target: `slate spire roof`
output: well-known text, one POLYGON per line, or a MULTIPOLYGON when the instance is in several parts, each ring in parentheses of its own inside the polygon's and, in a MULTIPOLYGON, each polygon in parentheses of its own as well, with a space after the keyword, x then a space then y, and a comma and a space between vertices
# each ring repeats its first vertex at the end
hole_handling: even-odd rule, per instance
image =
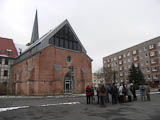
POLYGON ((36 13, 33 27, 31 39, 31 43, 33 43, 37 40, 39 39, 39 35, 38 24, 38 20, 37 11, 36 9, 36 13))

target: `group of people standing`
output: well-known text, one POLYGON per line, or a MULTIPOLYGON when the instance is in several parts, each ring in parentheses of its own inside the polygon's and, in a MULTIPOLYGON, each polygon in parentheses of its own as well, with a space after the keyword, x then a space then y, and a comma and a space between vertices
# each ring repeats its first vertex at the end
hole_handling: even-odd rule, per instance
MULTIPOLYGON (((108 84, 104 85, 105 84, 99 84, 98 88, 95 88, 89 86, 89 84, 86 88, 87 104, 94 103, 96 102, 96 100, 94 96, 96 95, 97 97, 97 104, 99 104, 103 106, 105 106, 105 103, 109 103, 110 101, 110 97, 108 96, 112 96, 111 97, 112 104, 122 103, 135 101, 137 100, 136 91, 136 86, 133 84, 132 83, 128 84, 123 83, 119 84, 117 84, 113 83, 112 85, 108 84)), ((147 100, 150 100, 150 95, 149 97, 150 93, 149 95, 150 89, 147 87, 146 86, 144 92, 142 90, 142 85, 140 85, 140 88, 139 86, 141 97, 143 93, 143 98, 142 96, 141 99, 144 101, 146 97, 144 96, 149 96, 147 98, 147 100), (145 95, 144 93, 145 91, 146 93, 145 95)))

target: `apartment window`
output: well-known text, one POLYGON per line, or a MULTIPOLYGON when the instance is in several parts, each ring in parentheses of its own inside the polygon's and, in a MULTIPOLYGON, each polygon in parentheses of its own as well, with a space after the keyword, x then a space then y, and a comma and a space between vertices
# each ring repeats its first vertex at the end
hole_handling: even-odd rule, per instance
POLYGON ((119 69, 122 70, 123 69, 121 65, 119 69))
POLYGON ((153 51, 151 52, 150 53, 151 58, 153 56, 155 56, 155 52, 153 51))
POLYGON ((121 78, 123 75, 123 73, 120 73, 121 78))
POLYGON ((147 79, 150 79, 152 77, 149 75, 147 75, 147 79))
POLYGON ((117 60, 117 57, 114 57, 114 60, 117 60))
POLYGON ((152 69, 153 73, 155 71, 157 71, 157 67, 152 67, 152 69))
POLYGON ((124 60, 124 63, 126 63, 126 60, 124 60))
POLYGON ((6 57, 5 61, 5 65, 8 65, 9 61, 6 57))
POLYGON ((114 67, 115 66, 118 64, 114 63, 114 67))
POLYGON ((133 50, 133 54, 136 54, 136 50, 133 50))
POLYGON ((160 53, 160 48, 158 51, 159 55, 160 53))
POLYGON ((105 59, 104 61, 104 65, 106 63, 105 59))
POLYGON ((138 67, 138 64, 136 63, 133 65, 136 67, 138 67))
POLYGON ((141 69, 142 73, 144 73, 144 69, 141 69))
POLYGON ((140 54, 142 51, 141 47, 139 50, 140 54))
POLYGON ((128 62, 131 62, 130 58, 128 58, 128 62))
POLYGON ((123 54, 124 59, 126 56, 126 54, 123 54))
POLYGON ((154 76, 153 74, 153 79, 158 79, 158 75, 156 73, 154 76))
POLYGON ((147 47, 144 47, 144 51, 148 50, 147 49, 147 47))
POLYGON ((122 64, 122 61, 119 61, 119 64, 122 64))
POLYGON ((128 76, 128 74, 129 73, 125 72, 125 76, 128 76))
POLYGON ((4 70, 4 77, 7 77, 8 75, 8 70, 4 70))
POLYGON ((150 70, 148 66, 146 69, 146 72, 150 72, 150 70))
POLYGON ((135 61, 137 61, 137 56, 136 56, 132 59, 135 61))
POLYGON ((111 58, 111 62, 113 62, 113 58, 111 58))
POLYGON ((156 62, 155 58, 154 60, 153 58, 151 61, 151 64, 155 64, 156 62))
POLYGON ((158 46, 160 46, 160 40, 158 43, 158 46))
POLYGON ((129 53, 128 51, 127 56, 130 56, 130 52, 129 53))
POLYGON ((110 62, 110 59, 108 59, 107 62, 110 62))
POLYGON ((144 65, 144 63, 141 63, 142 68, 144 65))
POLYGON ((111 66, 113 67, 114 66, 112 62, 111 66))
POLYGON ((110 66, 110 64, 108 64, 108 69, 110 66))
POLYGON ((149 49, 153 49, 154 47, 153 43, 152 45, 149 45, 149 49))
POLYGON ((124 66, 125 71, 127 68, 127 66, 124 66))
POLYGON ((123 57, 121 55, 117 58, 121 59, 123 57))
POLYGON ((131 65, 128 65, 128 69, 132 68, 131 67, 131 65))

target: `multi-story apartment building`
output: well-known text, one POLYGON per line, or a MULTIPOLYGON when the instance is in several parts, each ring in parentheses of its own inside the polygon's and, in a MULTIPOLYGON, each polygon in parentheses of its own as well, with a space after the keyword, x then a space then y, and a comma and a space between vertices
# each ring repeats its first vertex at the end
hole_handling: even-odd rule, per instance
POLYGON ((15 46, 12 39, 5 38, 1 38, 0 36, 0 94, 5 94, 7 93, 7 89, 9 89, 10 72, 10 68, 13 63, 14 59, 14 58, 18 56, 15 46))
POLYGON ((99 84, 104 83, 105 83, 104 77, 97 74, 98 73, 93 73, 92 75, 92 79, 93 85, 94 87, 98 87, 99 84))
POLYGON ((159 37, 152 39, 142 43, 129 48, 116 53, 103 58, 103 65, 104 67, 113 71, 116 71, 117 75, 116 82, 128 82, 128 77, 130 67, 131 69, 132 62, 136 67, 140 66, 139 67, 144 74, 146 81, 149 81, 156 84, 160 82, 160 37, 159 37))

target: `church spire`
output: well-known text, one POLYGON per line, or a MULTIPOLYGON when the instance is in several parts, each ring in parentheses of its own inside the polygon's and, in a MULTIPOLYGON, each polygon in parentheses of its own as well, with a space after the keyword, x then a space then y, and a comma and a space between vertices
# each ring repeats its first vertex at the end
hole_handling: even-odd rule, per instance
POLYGON ((39 33, 38 26, 38 22, 37 11, 36 9, 35 21, 34 19, 34 24, 32 32, 31 40, 31 44, 35 42, 35 41, 39 39, 39 33))

